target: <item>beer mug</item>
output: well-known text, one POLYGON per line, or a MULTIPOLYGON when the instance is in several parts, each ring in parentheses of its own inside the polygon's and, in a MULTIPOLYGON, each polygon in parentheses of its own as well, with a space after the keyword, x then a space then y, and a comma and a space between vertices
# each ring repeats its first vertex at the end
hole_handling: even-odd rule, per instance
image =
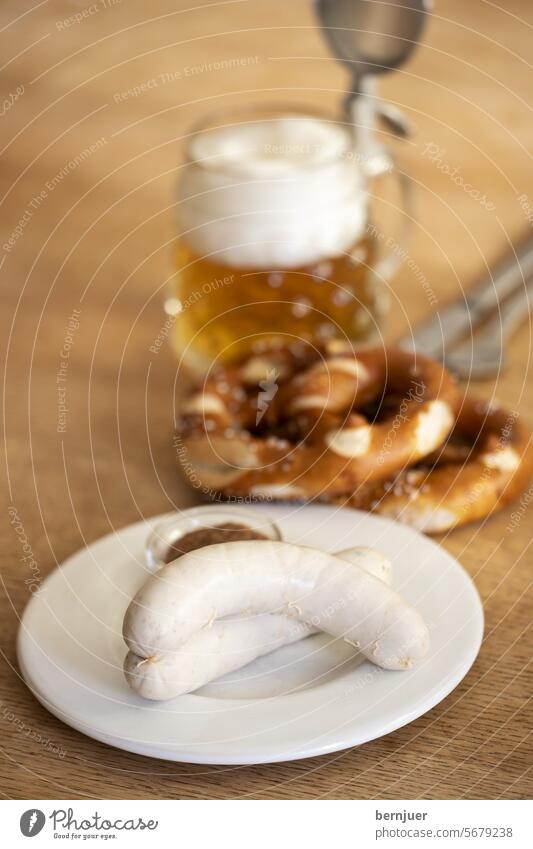
POLYGON ((303 339, 319 345, 336 338, 367 344, 377 335, 386 309, 387 278, 391 272, 390 258, 381 258, 383 234, 376 229, 369 216, 369 179, 354 146, 353 129, 331 118, 290 108, 278 110, 257 108, 220 115, 191 134, 178 191, 179 233, 175 249, 175 269, 165 307, 172 319, 171 339, 182 364, 195 374, 205 374, 214 363, 227 364, 248 353, 303 339))

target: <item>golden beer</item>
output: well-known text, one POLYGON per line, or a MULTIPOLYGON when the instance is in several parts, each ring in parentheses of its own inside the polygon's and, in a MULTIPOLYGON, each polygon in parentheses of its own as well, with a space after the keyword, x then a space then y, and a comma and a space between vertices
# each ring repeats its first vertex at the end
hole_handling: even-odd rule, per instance
POLYGON ((322 343, 335 337, 365 343, 377 332, 384 310, 384 289, 375 272, 375 242, 368 227, 367 192, 351 150, 351 136, 345 128, 334 121, 293 111, 279 114, 249 113, 222 120, 194 134, 179 191, 178 210, 181 232, 175 248, 175 269, 166 309, 175 316, 171 339, 181 361, 194 372, 205 373, 214 362, 227 363, 244 354, 274 343, 286 344, 301 339, 322 343))

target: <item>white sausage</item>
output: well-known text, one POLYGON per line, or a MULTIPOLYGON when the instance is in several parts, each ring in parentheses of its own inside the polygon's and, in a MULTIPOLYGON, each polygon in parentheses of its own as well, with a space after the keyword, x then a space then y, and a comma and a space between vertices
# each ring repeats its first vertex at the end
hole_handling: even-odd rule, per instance
POLYGON ((162 568, 145 583, 129 606, 124 621, 124 638, 130 650, 141 657, 148 658, 177 649, 195 633, 217 619, 238 614, 285 613, 335 636, 349 640, 369 659, 383 668, 402 669, 410 666, 427 652, 429 641, 427 627, 417 612, 380 580, 357 566, 318 550, 275 541, 239 541, 205 547, 189 553, 162 568))
MULTIPOLYGON (((242 617, 216 620, 211 626, 193 634, 179 650, 159 657, 143 658, 130 651, 125 658, 124 670, 128 684, 142 697, 154 700, 170 699, 195 690, 211 681, 240 668, 258 658, 283 646, 299 641, 312 633, 316 633, 316 629, 285 614, 267 614, 248 617, 242 617)), ((389 584, 391 575, 391 562, 379 553, 367 548, 352 548, 334 555, 359 566, 389 584)))
POLYGON ((314 632, 312 628, 283 614, 263 614, 250 618, 234 618, 218 620, 209 628, 205 628, 194 634, 177 650, 158 657, 142 658, 130 651, 126 656, 124 667, 126 678, 133 690, 143 697, 154 700, 169 699, 195 690, 211 681, 248 664, 259 657, 283 646, 300 640, 314 632))

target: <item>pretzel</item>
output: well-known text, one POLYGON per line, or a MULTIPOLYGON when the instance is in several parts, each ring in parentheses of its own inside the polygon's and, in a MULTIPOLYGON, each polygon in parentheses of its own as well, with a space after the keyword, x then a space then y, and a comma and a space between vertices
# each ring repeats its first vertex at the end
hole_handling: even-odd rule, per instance
POLYGON ((533 451, 531 445, 531 434, 511 411, 466 396, 462 399, 453 433, 449 441, 437 455, 425 459, 415 468, 402 471, 395 478, 377 485, 363 486, 350 499, 336 502, 362 509, 366 509, 403 522, 428 533, 442 532, 463 524, 484 518, 514 499, 527 485, 533 474, 533 451))
POLYGON ((456 389, 451 376, 438 364, 428 358, 403 351, 377 348, 354 353, 351 346, 320 350, 304 344, 261 353, 213 374, 183 403, 178 429, 181 460, 206 489, 218 490, 228 495, 248 495, 259 498, 301 499, 352 494, 360 484, 385 480, 435 450, 443 443, 453 426, 456 389), (372 418, 366 407, 371 402, 385 416, 372 418))

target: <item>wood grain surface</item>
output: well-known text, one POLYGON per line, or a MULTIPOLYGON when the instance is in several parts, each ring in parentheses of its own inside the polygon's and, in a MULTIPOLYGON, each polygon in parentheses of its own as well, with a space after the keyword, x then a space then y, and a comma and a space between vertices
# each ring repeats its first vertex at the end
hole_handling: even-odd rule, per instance
MULTIPOLYGON (((204 3, 198 0, 3 1, 0 12, 2 55, 1 268, 5 446, 0 629, 2 653, 0 707, 1 793, 8 798, 520 798, 530 795, 531 600, 530 596, 532 495, 486 522, 445 535, 440 543, 460 559, 476 583, 485 605, 486 634, 478 661, 459 687, 441 704, 407 727, 355 750, 298 762, 252 768, 208 768, 141 758, 98 744, 60 723, 36 702, 21 680, 15 657, 16 628, 32 587, 79 547, 140 518, 194 503, 194 495, 176 475, 172 445, 172 405, 176 365, 170 350, 149 351, 163 324, 162 289, 169 274, 175 180, 182 160, 182 140, 194 120, 222 106, 243 102, 282 100, 330 106, 339 101, 345 80, 342 70, 330 59, 314 25, 311 4, 302 0, 239 0, 204 3), (66 374, 57 382, 69 320, 75 310, 80 324, 72 336, 66 374), (64 432, 58 432, 58 387, 65 390, 64 432)), ((526 0, 498 4, 476 0, 440 0, 419 52, 405 68, 383 82, 382 93, 408 113, 416 127, 413 139, 397 152, 415 187, 416 217, 406 256, 392 287, 393 306, 386 330, 390 341, 466 287, 509 243, 530 228, 533 203, 531 67, 533 8, 526 0)), ((474 387, 487 398, 494 395, 533 422, 530 324, 525 325, 509 347, 507 367, 496 380, 474 387)))

